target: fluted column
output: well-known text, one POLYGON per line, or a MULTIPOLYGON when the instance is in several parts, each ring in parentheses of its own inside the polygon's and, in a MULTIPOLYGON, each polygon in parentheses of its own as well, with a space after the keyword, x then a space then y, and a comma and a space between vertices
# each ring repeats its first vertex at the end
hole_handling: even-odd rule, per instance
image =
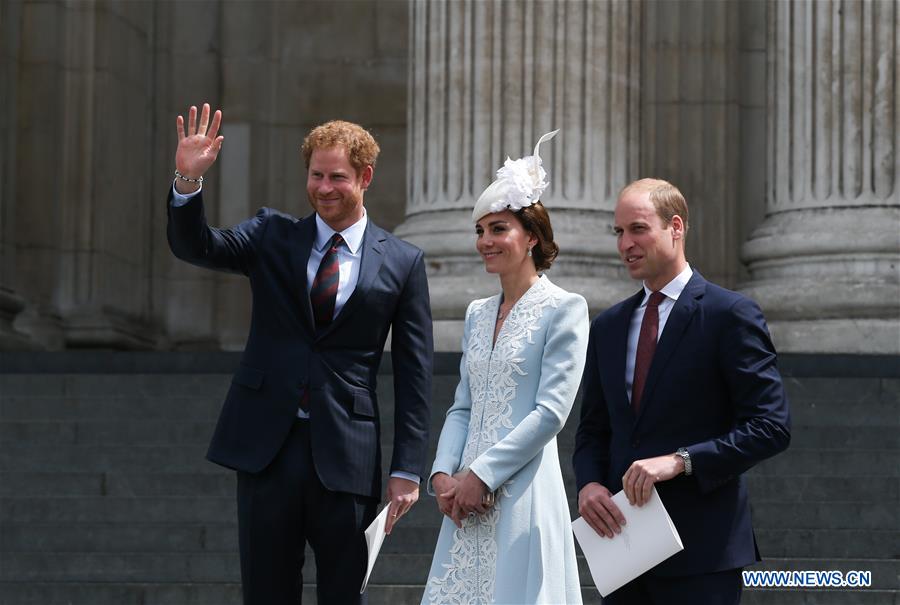
POLYGON ((641 2, 570 2, 566 0, 508 2, 472 0, 410 2, 410 47, 408 173, 406 221, 394 232, 426 250, 437 348, 444 350, 458 349, 462 318, 469 300, 498 292, 496 277, 486 275, 475 249, 471 211, 475 201, 506 157, 530 154, 535 141, 544 132, 561 127, 561 134, 540 150, 552 183, 541 199, 549 211, 561 253, 549 274, 557 284, 585 295, 594 310, 620 299, 633 286, 622 275, 610 226, 616 193, 637 172, 641 2))
POLYGON ((768 44, 768 175, 766 219, 744 245, 743 254, 752 280, 742 289, 760 302, 769 320, 776 343, 781 351, 871 353, 900 353, 900 165, 898 116, 898 4, 890 0, 798 2, 775 0, 769 3, 768 44))
POLYGON ((154 25, 152 3, 75 2, 25 2, 22 9, 22 33, 18 66, 15 213, 16 265, 20 276, 17 288, 28 305, 15 324, 45 348, 89 347, 112 348, 147 348, 155 345, 156 330, 149 320, 150 241, 148 224, 156 211, 150 203, 150 153, 153 116, 149 110, 151 62, 147 58, 154 25))
POLYGON ((32 347, 28 338, 13 328, 13 320, 24 309, 24 302, 15 289, 17 278, 15 259, 15 220, 14 203, 16 187, 15 153, 16 145, 17 70, 21 29, 21 0, 13 0, 0 4, 0 31, 2 35, 0 46, 0 79, 4 84, 0 89, 0 156, 0 350, 18 350, 32 347))

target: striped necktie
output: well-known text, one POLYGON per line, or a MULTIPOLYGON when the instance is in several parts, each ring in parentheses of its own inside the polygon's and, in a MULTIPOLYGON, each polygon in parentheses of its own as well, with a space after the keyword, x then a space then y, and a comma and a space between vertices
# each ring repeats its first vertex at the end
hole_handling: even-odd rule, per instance
POLYGON ((340 233, 335 233, 331 240, 330 246, 325 252, 317 272, 310 291, 310 297, 316 328, 323 329, 329 325, 333 319, 339 283, 339 269, 338 248, 345 243, 340 233))

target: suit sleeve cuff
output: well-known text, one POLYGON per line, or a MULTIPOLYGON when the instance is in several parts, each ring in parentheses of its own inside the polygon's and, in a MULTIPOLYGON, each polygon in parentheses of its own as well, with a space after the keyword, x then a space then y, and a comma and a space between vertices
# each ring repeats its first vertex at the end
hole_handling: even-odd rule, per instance
POLYGON ((492 473, 486 464, 480 464, 477 459, 468 469, 479 478, 487 487, 489 491, 493 491, 499 488, 503 481, 498 481, 497 477, 492 473))
POLYGON ((421 482, 421 478, 418 475, 401 471, 394 471, 391 473, 391 477, 404 479, 407 480, 412 481, 418 484, 421 482))
POLYGON ((178 192, 174 185, 174 181, 173 180, 172 192, 173 190, 173 195, 171 203, 173 207, 180 207, 186 204, 202 190, 202 182, 200 186, 197 191, 193 192, 189 194, 182 194, 178 192))

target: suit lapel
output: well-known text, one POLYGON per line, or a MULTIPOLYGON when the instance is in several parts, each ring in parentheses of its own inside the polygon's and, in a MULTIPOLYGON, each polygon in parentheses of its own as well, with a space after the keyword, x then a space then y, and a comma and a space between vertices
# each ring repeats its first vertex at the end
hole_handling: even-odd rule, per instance
POLYGON ((294 282, 297 286, 297 296, 303 324, 311 334, 315 333, 312 310, 308 290, 307 267, 312 247, 315 241, 316 230, 315 216, 314 214, 296 222, 295 227, 297 231, 298 245, 292 247, 292 260, 294 276, 294 282))
POLYGON ((657 346, 647 377, 637 420, 639 421, 645 414, 648 407, 652 406, 654 388, 669 360, 677 348, 691 320, 699 305, 699 300, 704 294, 706 287, 706 280, 695 270, 693 275, 672 308, 657 346))
POLYGON ((338 314, 327 328, 318 335, 317 339, 323 338, 336 329, 352 314, 354 310, 367 295, 379 271, 384 260, 384 233, 369 220, 366 228, 361 248, 362 255, 357 283, 353 292, 338 314))

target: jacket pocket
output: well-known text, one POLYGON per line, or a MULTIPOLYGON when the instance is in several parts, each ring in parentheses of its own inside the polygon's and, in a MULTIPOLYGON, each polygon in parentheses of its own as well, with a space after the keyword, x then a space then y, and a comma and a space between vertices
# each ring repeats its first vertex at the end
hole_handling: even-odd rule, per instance
POLYGON ((360 390, 354 390, 353 395, 353 413, 360 416, 371 418, 375 417, 374 405, 371 397, 368 391, 360 390))
POLYGON ((265 372, 262 371, 243 364, 240 364, 233 378, 233 382, 242 386, 255 390, 259 390, 264 382, 265 372))

